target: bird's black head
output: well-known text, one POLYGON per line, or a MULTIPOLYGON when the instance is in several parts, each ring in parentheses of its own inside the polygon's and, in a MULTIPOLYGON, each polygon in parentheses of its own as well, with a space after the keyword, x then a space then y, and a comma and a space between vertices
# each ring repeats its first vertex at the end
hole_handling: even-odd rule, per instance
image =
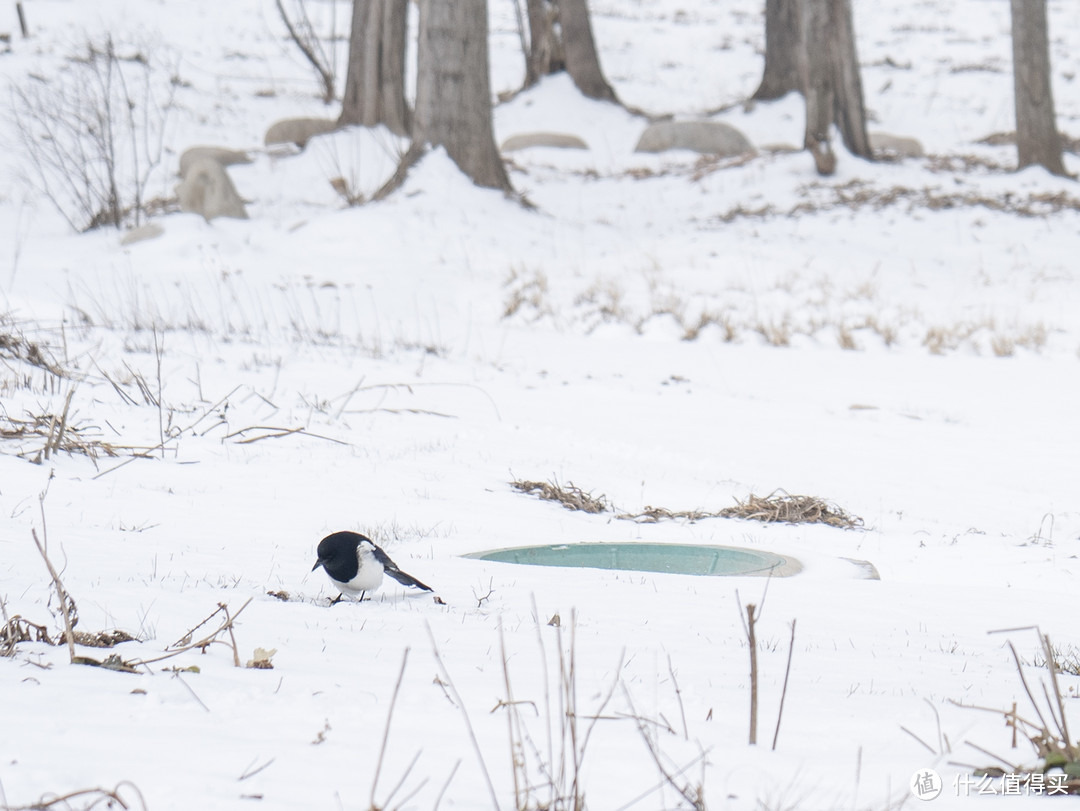
POLYGON ((332 579, 347 583, 357 575, 358 565, 357 549, 361 542, 372 543, 366 536, 350 531, 340 531, 327 536, 319 542, 317 549, 317 561, 311 570, 313 571, 321 566, 332 579))

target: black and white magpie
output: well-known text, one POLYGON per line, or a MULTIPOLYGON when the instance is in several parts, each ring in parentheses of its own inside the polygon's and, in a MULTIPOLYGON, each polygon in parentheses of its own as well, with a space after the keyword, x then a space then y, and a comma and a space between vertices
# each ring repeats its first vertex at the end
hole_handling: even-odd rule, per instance
POLYGON ((428 591, 433 591, 430 587, 400 569, 384 551, 368 537, 351 531, 340 531, 323 538, 316 549, 318 558, 312 570, 322 567, 332 583, 341 593, 330 604, 335 604, 346 596, 363 600, 366 592, 377 590, 382 582, 384 573, 404 585, 428 591))

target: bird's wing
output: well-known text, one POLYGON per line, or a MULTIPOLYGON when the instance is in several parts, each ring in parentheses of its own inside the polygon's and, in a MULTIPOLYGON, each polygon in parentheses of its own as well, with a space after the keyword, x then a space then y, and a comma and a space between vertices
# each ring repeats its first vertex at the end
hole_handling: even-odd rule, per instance
POLYGON ((375 558, 384 568, 388 572, 397 571, 398 567, 381 547, 374 543, 369 541, 375 558))
POLYGON ((372 543, 374 557, 383 565, 384 573, 403 585, 416 587, 426 591, 433 591, 433 589, 400 569, 387 554, 386 552, 377 545, 372 543))

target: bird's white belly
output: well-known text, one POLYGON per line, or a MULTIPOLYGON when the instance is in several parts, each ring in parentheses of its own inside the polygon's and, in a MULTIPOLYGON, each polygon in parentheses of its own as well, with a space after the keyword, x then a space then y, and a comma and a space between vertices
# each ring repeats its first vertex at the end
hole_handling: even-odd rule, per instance
POLYGON ((357 550, 359 569, 356 575, 349 582, 333 581, 340 591, 351 596, 356 596, 365 592, 377 590, 381 585, 383 578, 383 567, 370 550, 361 545, 357 550))

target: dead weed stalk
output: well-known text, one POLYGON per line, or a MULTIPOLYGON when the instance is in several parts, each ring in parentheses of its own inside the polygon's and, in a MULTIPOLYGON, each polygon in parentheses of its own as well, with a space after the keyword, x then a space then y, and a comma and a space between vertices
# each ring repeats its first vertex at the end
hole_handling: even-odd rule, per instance
POLYGON ((151 664, 171 658, 193 650, 198 650, 204 654, 212 644, 222 644, 228 646, 233 654, 234 667, 242 667, 239 651, 234 632, 235 621, 253 600, 249 597, 234 614, 230 613, 228 605, 219 602, 217 608, 204 619, 184 634, 181 638, 167 646, 162 655, 146 659, 137 659, 127 663, 133 668, 146 667, 151 664), (221 614, 220 624, 214 631, 196 640, 194 633, 221 614), (228 641, 221 637, 228 634, 228 641))
POLYGON ((532 610, 540 659, 539 668, 543 678, 542 715, 536 701, 515 699, 504 635, 500 626, 499 638, 506 698, 499 700, 491 712, 506 710, 516 810, 549 809, 563 811, 583 811, 586 807, 582 775, 583 765, 591 736, 599 721, 618 717, 603 714, 618 686, 624 658, 621 654, 612 684, 600 697, 597 708, 590 714, 582 714, 578 695, 576 643, 576 616, 571 614, 569 642, 564 644, 561 624, 555 624, 558 682, 553 706, 547 650, 543 638, 543 628, 553 624, 542 622, 534 600, 532 610), (530 723, 521 712, 526 707, 537 721, 530 723), (533 734, 537 725, 539 734, 533 734))
POLYGON ((519 480, 515 479, 509 483, 517 490, 529 494, 535 494, 542 500, 556 501, 569 510, 581 511, 593 514, 609 511, 610 505, 605 495, 594 496, 578 487, 571 482, 562 485, 555 479, 549 482, 519 480))
MULTIPOLYGON (((1004 716, 1007 726, 1013 730, 1013 746, 1018 732, 1031 743, 1039 760, 1038 765, 1027 767, 1013 763, 967 740, 965 744, 1005 765, 1011 774, 1019 775, 1023 784, 1040 793, 1080 795, 1080 742, 1074 742, 1069 731, 1063 695, 1058 677, 1060 670, 1053 645, 1048 634, 1044 634, 1038 626, 1004 629, 990 633, 1007 633, 1031 629, 1037 633, 1040 651, 1049 674, 1049 688, 1045 682, 1039 683, 1041 702, 1024 673, 1024 665, 1012 641, 1006 641, 1021 683, 1035 718, 1020 716, 1014 703, 1009 711, 966 704, 950 700, 956 706, 981 710, 1004 716)), ((999 766, 974 769, 977 774, 999 775, 1005 773, 999 766)))
POLYGON ((28 805, 14 806, 5 804, 0 807, 0 811, 45 811, 49 809, 60 809, 60 811, 71 811, 76 808, 86 811, 99 807, 110 809, 118 808, 124 811, 134 811, 138 809, 146 811, 147 807, 141 791, 131 782, 123 781, 112 789, 96 788, 78 790, 61 795, 45 794, 38 801, 28 805))
MULTIPOLYGON (((377 804, 375 797, 378 783, 389 739, 390 728, 397 700, 404 677, 410 648, 406 647, 404 651, 401 665, 391 698, 389 706, 381 745, 372 782, 370 801, 370 811, 380 811, 391 808, 390 804, 395 794, 399 791, 418 760, 420 752, 415 755, 402 776, 389 794, 383 804, 377 804)), ((426 777, 393 808, 397 809, 406 803, 420 791, 427 781, 426 777)))

